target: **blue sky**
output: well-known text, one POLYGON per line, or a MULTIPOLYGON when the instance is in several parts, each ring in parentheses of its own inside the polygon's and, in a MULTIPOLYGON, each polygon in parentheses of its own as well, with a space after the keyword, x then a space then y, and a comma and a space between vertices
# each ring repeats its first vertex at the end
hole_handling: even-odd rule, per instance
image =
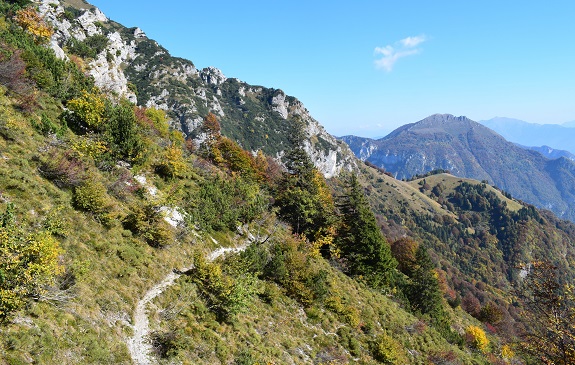
POLYGON ((353 134, 372 137, 384 135, 401 125, 417 121, 435 113, 465 115, 474 120, 503 116, 539 123, 560 123, 575 120, 575 1, 491 0, 476 1, 408 0, 355 1, 323 0, 262 1, 126 0, 92 0, 93 4, 101 9, 108 17, 129 27, 138 26, 176 56, 190 59, 199 68, 214 66, 222 70, 225 76, 238 78, 248 83, 281 89, 302 101, 313 116, 333 135, 353 134))

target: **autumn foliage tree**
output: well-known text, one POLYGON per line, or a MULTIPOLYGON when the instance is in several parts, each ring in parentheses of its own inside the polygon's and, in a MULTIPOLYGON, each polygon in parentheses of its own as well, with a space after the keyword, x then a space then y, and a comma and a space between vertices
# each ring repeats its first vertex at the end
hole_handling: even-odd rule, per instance
POLYGON ((91 130, 98 130, 103 126, 105 119, 106 103, 106 99, 104 95, 100 93, 96 88, 90 91, 83 90, 79 97, 69 100, 67 104, 67 108, 71 113, 65 116, 71 127, 80 132, 91 130))
POLYGON ((398 263, 398 270, 405 274, 409 276, 412 275, 417 263, 416 260, 416 253, 418 249, 419 244, 411 238, 405 237, 397 240, 392 243, 391 248, 392 253, 394 257, 398 263))
POLYGON ((220 164, 222 161, 221 153, 217 147, 217 144, 221 137, 221 127, 218 121, 216 116, 212 113, 208 113, 204 119, 201 129, 202 133, 204 133, 204 140, 200 146, 200 150, 199 151, 202 156, 216 164, 220 164))
POLYGON ((38 42, 44 42, 48 40, 52 35, 54 31, 43 19, 37 11, 32 7, 27 7, 21 9, 17 11, 15 18, 16 22, 23 28, 28 32, 34 36, 38 42))
POLYGON ((557 267, 547 262, 536 262, 523 269, 528 273, 518 291, 519 296, 525 306, 524 317, 527 325, 522 337, 523 342, 521 348, 527 355, 538 360, 543 364, 564 365, 575 364, 575 287, 570 284, 562 284, 557 271, 557 267))
POLYGON ((49 231, 43 230, 31 233, 27 233, 16 223, 13 207, 9 204, 4 213, 0 214, 0 321, 5 319, 12 312, 21 308, 28 299, 40 297, 44 290, 44 286, 51 283, 55 277, 63 272, 63 268, 59 263, 58 259, 62 251, 57 240, 53 237, 49 231))

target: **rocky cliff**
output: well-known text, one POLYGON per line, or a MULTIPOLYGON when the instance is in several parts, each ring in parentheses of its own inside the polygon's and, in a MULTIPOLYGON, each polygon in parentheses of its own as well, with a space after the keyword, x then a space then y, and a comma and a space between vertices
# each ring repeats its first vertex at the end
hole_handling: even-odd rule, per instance
POLYGON ((168 51, 138 28, 127 28, 107 18, 99 9, 79 0, 39 0, 39 6, 44 18, 55 26, 56 31, 51 40, 51 46, 60 57, 68 57, 65 51, 71 43, 89 45, 94 37, 105 36, 106 43, 93 58, 84 58, 86 71, 94 77, 97 86, 119 97, 124 97, 142 106, 153 107, 166 110, 172 119, 172 126, 182 131, 188 137, 197 139, 203 117, 211 112, 217 116, 222 127, 222 133, 238 142, 245 148, 254 152, 260 150, 281 160, 285 150, 291 148, 288 137, 295 118, 305 121, 307 138, 305 147, 315 164, 326 177, 332 177, 343 169, 350 170, 355 166, 354 156, 345 144, 332 137, 309 113, 303 104, 295 98, 287 95, 281 90, 251 85, 237 79, 226 77, 221 70, 213 67, 197 69, 191 61, 171 56, 168 51))

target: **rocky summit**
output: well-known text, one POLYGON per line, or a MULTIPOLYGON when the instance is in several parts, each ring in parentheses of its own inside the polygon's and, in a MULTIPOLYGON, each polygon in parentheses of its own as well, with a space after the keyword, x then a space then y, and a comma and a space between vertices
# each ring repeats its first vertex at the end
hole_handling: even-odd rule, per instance
POLYGON ((203 117, 210 112, 216 114, 222 126, 222 133, 237 141, 245 148, 254 152, 261 150, 265 153, 280 158, 290 146, 289 137, 291 120, 300 119, 306 124, 306 149, 316 166, 328 177, 334 176, 343 169, 350 170, 354 164, 351 153, 345 145, 330 135, 309 113, 303 104, 295 98, 287 95, 281 90, 251 85, 234 78, 227 78, 220 69, 209 67, 198 70, 191 61, 171 56, 168 51, 138 28, 127 28, 109 19, 97 8, 83 2, 78 10, 78 1, 42 0, 39 5, 40 13, 56 27, 50 45, 60 57, 66 57, 61 49, 71 42, 89 42, 96 37, 103 37, 104 41, 92 58, 88 60, 87 69, 98 87, 121 97, 125 97, 139 105, 166 110, 172 119, 171 125, 185 133, 187 137, 197 138, 201 133, 200 129, 203 117), (66 9, 73 9, 78 14, 77 18, 64 17, 66 9))

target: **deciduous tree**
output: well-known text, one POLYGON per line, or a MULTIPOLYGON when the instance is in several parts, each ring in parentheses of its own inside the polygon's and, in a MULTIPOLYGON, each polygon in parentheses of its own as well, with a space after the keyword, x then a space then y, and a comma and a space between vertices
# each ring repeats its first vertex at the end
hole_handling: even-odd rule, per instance
POLYGON ((51 283, 55 277, 63 272, 63 268, 59 263, 58 259, 62 251, 56 239, 46 230, 30 233, 26 233, 16 222, 13 208, 10 204, 4 213, 0 214, 0 320, 4 319, 12 312, 21 308, 29 298, 38 298, 42 295, 45 285, 51 283))
POLYGON ((522 350, 528 355, 539 360, 542 364, 565 365, 575 364, 575 294, 573 285, 560 283, 557 267, 547 262, 536 262, 523 268, 527 274, 523 283, 519 288, 518 293, 525 307, 524 316, 526 320, 527 326, 522 336, 523 342, 522 350))

